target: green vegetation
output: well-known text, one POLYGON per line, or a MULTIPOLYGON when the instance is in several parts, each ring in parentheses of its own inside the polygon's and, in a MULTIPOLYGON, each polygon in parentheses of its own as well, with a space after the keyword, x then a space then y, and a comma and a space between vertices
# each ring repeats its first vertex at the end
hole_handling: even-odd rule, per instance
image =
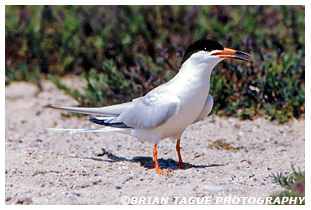
POLYGON ((169 80, 179 68, 183 53, 190 44, 201 38, 209 38, 217 40, 225 46, 243 51, 253 55, 251 64, 228 60, 219 64, 212 75, 211 90, 215 103, 213 111, 220 115, 237 116, 243 119, 251 119, 255 116, 265 116, 270 119, 285 122, 292 117, 298 118, 304 114, 305 106, 305 30, 305 6, 6 6, 5 16, 6 56, 6 85, 15 80, 25 80, 35 82, 41 88, 41 78, 47 77, 57 86, 80 102, 81 106, 99 106, 128 101, 132 98, 143 95, 153 88, 169 80), (87 82, 84 93, 63 85, 58 78, 66 74, 81 74, 87 82))
MULTIPOLYGON (((305 172, 297 171, 293 168, 293 174, 286 176, 282 175, 282 173, 278 173, 277 175, 273 175, 274 177, 275 182, 280 184, 285 190, 277 195, 272 196, 274 200, 279 197, 282 200, 283 197, 293 198, 297 197, 301 197, 301 198, 305 197, 305 172)), ((304 206, 305 202, 305 200, 303 203, 304 206)))

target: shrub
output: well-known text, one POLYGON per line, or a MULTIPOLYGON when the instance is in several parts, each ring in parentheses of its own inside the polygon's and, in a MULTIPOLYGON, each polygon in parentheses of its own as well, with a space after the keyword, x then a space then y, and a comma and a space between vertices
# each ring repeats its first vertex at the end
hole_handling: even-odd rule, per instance
POLYGON ((222 62, 213 73, 210 91, 214 98, 214 111, 221 115, 238 116, 244 119, 250 119, 258 115, 263 115, 270 119, 284 122, 293 117, 297 118, 304 114, 305 104, 304 99, 305 89, 305 43, 304 39, 305 13, 304 6, 6 6, 6 60, 5 64, 6 85, 15 80, 25 80, 35 82, 40 86, 41 78, 49 74, 52 81, 79 101, 82 106, 89 105, 99 106, 126 101, 139 96, 170 79, 177 71, 185 49, 196 40, 203 38, 213 38, 225 46, 247 52, 253 55, 251 64, 230 61, 222 62), (81 74, 87 82, 84 94, 63 85, 57 78, 66 74, 81 74))

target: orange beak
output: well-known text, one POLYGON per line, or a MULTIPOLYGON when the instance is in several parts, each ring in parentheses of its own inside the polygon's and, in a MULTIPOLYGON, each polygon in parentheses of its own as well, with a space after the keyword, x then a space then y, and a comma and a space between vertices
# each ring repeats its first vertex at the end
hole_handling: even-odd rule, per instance
POLYGON ((212 54, 212 56, 218 56, 220 58, 226 58, 240 60, 246 61, 250 62, 250 60, 243 57, 239 57, 238 55, 242 55, 247 57, 251 57, 251 55, 244 52, 238 51, 233 49, 227 48, 223 48, 225 49, 219 52, 215 52, 217 53, 212 54), (232 54, 234 55, 229 55, 232 54))

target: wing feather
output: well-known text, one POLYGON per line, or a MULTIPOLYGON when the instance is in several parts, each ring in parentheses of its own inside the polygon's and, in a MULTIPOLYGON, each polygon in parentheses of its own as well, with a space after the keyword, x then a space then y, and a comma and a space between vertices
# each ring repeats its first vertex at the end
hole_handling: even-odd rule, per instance
POLYGON ((146 96, 135 99, 131 102, 115 105, 104 107, 93 108, 79 107, 66 107, 48 106, 46 107, 57 109, 69 111, 78 113, 94 115, 109 117, 115 117, 108 122, 102 121, 93 117, 91 121, 96 123, 114 127, 133 128, 152 129, 157 127, 163 124, 178 113, 181 104, 180 99, 176 96, 169 94, 161 92, 160 94, 154 94, 150 92, 146 96))
POLYGON ((157 127, 163 124, 172 117, 178 113, 180 106, 180 99, 176 96, 165 94, 156 95, 152 94, 148 95, 148 93, 145 97, 141 97, 133 100, 133 106, 125 112, 121 113, 118 117, 115 118, 116 121, 121 121, 128 126, 135 128, 152 129, 157 127))
POLYGON ((57 109, 74 112, 77 113, 88 114, 92 115, 105 116, 117 116, 121 114, 123 112, 131 108, 132 106, 132 102, 126 102, 128 103, 123 103, 121 104, 103 107, 96 107, 92 108, 86 107, 61 107, 48 105, 48 106, 45 107, 57 109))

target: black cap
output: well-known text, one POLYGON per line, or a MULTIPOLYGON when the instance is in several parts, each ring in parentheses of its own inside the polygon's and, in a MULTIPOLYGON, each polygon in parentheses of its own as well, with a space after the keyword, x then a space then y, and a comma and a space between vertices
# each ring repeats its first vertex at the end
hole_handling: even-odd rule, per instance
POLYGON ((220 43, 214 40, 208 39, 203 39, 196 41, 196 42, 189 46, 184 55, 182 62, 182 64, 194 53, 198 52, 199 51, 207 51, 209 52, 213 50, 223 50, 224 48, 220 43))

